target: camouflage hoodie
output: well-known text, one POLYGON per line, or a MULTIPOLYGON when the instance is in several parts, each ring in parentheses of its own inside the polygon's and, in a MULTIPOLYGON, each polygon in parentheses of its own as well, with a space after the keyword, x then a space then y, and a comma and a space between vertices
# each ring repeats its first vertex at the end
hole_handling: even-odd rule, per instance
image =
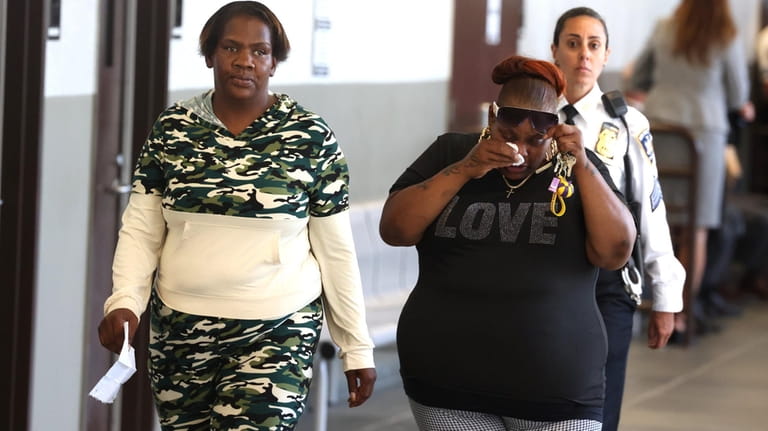
POLYGON ((148 301, 153 272, 157 269, 156 290, 170 308, 193 314, 241 319, 270 319, 290 314, 324 294, 329 331, 341 349, 346 369, 372 367, 372 344, 366 329, 362 292, 348 215, 348 167, 334 135, 322 118, 308 111, 286 95, 277 95, 277 102, 236 137, 212 114, 211 91, 170 107, 158 117, 137 161, 130 200, 125 212, 113 266, 113 294, 105 303, 105 312, 125 307, 140 315, 148 301))

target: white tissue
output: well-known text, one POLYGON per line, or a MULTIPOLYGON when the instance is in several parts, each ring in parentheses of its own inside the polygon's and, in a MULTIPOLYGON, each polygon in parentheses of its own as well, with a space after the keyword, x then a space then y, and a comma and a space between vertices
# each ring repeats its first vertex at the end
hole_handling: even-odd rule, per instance
POLYGON ((136 372, 134 348, 129 343, 129 326, 128 322, 124 322, 124 342, 120 353, 118 359, 107 372, 99 381, 89 393, 91 397, 95 398, 104 403, 112 403, 116 398, 122 385, 136 372))
MULTIPOLYGON (((516 156, 515 160, 512 165, 513 166, 518 166, 522 165, 525 161, 524 157, 521 154, 517 153, 516 156)), ((518 146, 514 143, 510 142, 505 142, 508 146, 514 150, 514 151, 519 152, 519 150, 518 146)))

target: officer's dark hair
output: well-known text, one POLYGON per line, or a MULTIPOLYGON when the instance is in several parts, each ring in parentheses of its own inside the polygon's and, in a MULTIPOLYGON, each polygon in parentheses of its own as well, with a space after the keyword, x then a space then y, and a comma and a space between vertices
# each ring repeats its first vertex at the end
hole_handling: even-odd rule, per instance
POLYGON ((209 60, 213 55, 227 23, 234 18, 240 16, 248 16, 257 18, 266 24, 270 31, 273 58, 278 62, 286 60, 290 49, 290 45, 282 24, 272 11, 260 2, 252 1, 236 1, 224 5, 210 17, 203 27, 199 37, 199 53, 209 60))
POLYGON ((559 17, 555 27, 553 41, 554 46, 559 46, 559 37, 564 27, 565 23, 568 19, 583 16, 591 17, 598 20, 603 26, 606 38, 606 42, 605 47, 608 48, 608 41, 609 39, 607 27, 605 21, 599 13, 588 7, 576 7, 565 12, 559 17))

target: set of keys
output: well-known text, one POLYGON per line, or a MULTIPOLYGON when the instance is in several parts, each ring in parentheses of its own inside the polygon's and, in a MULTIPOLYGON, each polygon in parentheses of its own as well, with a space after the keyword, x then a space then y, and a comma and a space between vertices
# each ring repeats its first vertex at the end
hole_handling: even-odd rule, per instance
POLYGON ((555 175, 552 180, 548 189, 553 193, 551 201, 550 209, 553 214, 558 217, 564 215, 566 211, 565 198, 571 197, 574 192, 574 186, 568 179, 571 175, 573 167, 577 161, 576 157, 570 153, 558 152, 555 156, 555 164, 554 171, 555 175))
POLYGON ((555 167, 554 169, 556 177, 557 176, 571 177, 573 166, 576 164, 577 160, 575 156, 569 152, 558 152, 555 157, 555 167))

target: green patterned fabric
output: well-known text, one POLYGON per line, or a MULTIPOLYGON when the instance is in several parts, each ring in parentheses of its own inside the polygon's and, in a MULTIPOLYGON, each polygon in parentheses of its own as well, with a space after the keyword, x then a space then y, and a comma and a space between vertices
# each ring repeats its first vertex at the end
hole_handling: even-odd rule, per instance
POLYGON ((176 211, 262 218, 282 218, 332 215, 348 208, 348 167, 332 131, 320 116, 306 110, 286 95, 277 95, 277 101, 266 113, 237 136, 220 126, 204 120, 183 102, 168 108, 156 121, 139 157, 133 181, 133 192, 163 196, 163 208, 176 211))
POLYGON ((151 300, 149 361, 150 379, 163 431, 232 430, 288 431, 294 428, 304 410, 312 375, 312 362, 322 325, 323 310, 320 298, 291 315, 271 320, 242 320, 198 316, 176 311, 164 305, 154 293, 151 300))

